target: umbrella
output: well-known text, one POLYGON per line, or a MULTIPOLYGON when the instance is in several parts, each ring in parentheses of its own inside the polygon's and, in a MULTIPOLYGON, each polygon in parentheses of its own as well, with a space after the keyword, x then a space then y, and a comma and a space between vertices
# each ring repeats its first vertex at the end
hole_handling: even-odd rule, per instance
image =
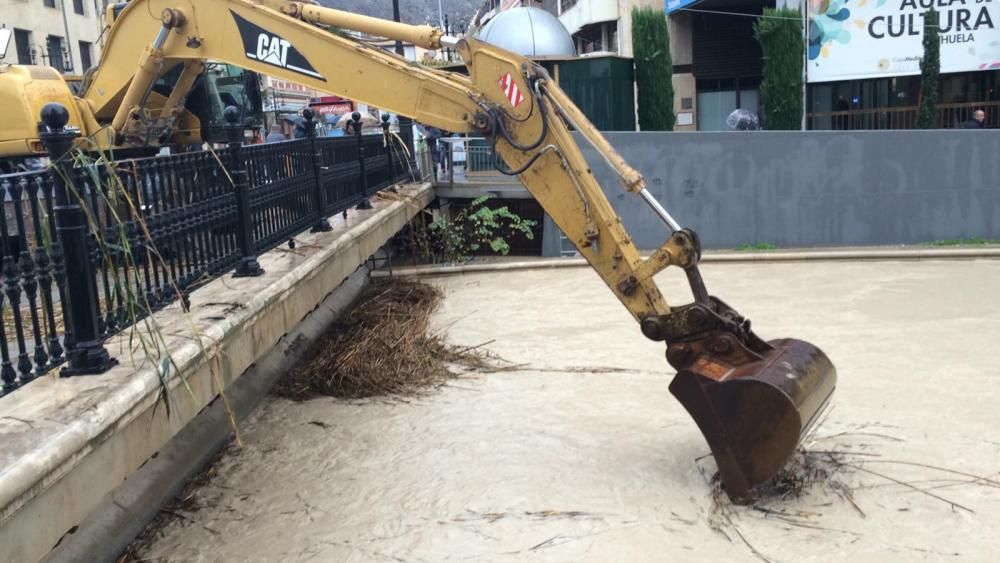
MULTIPOLYGON (((362 129, 380 127, 380 123, 379 120, 369 114, 362 114, 360 124, 361 122, 362 129)), ((346 129, 348 122, 353 122, 352 113, 345 113, 337 122, 337 126, 341 128, 346 129)))
POLYGON ((745 109, 735 109, 727 118, 727 125, 734 130, 760 130, 760 122, 758 117, 755 113, 745 109))

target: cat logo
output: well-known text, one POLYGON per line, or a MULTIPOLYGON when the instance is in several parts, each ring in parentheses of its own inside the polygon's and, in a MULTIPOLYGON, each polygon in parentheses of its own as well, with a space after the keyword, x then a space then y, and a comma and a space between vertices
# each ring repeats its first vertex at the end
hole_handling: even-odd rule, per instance
POLYGON ((266 33, 259 33, 257 40, 256 58, 261 61, 283 67, 287 67, 287 56, 290 42, 279 37, 275 36, 273 37, 266 33))
POLYGON ((236 23, 243 43, 245 56, 249 59, 305 75, 322 81, 326 80, 293 45, 290 41, 253 23, 236 13, 230 11, 236 23))

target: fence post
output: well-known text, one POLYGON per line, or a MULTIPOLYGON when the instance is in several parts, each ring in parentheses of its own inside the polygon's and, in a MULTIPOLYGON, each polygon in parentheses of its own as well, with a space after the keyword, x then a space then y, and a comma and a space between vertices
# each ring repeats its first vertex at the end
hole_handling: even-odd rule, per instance
POLYGON ((40 133, 40 138, 48 153, 51 161, 50 173, 52 178, 55 203, 53 210, 58 238, 64 255, 67 285, 63 306, 64 323, 72 329, 73 345, 66 350, 67 365, 60 372, 60 376, 91 375, 104 373, 118 362, 109 355, 101 340, 98 323, 99 308, 95 298, 96 275, 91 262, 88 244, 88 224, 79 200, 85 196, 72 185, 74 177, 72 165, 67 163, 67 156, 77 134, 63 129, 70 118, 67 109, 59 103, 48 103, 41 110, 41 119, 48 130, 40 133))
POLYGON ((454 142, 449 140, 446 144, 448 148, 446 164, 448 168, 449 180, 449 188, 454 188, 454 142))
POLYGON ((405 149, 403 152, 404 159, 409 159, 406 166, 409 171, 417 168, 417 157, 413 126, 413 120, 399 116, 397 120, 399 125, 400 133, 405 149))
POLYGON ((315 198, 318 209, 317 210, 318 214, 317 221, 312 228, 310 232, 329 232, 332 228, 325 215, 327 204, 327 195, 322 180, 322 174, 321 163, 322 155, 317 141, 315 115, 314 111, 310 108, 304 108, 303 113, 305 130, 310 141, 313 165, 315 189, 315 198))
POLYGON ((368 196, 368 181, 365 160, 365 152, 363 144, 361 120, 361 114, 358 112, 353 112, 352 117, 356 139, 357 141, 361 188, 363 198, 356 208, 360 210, 368 210, 373 208, 368 196))
POLYGON ((391 177, 390 184, 395 184, 397 178, 395 162, 394 158, 393 141, 390 131, 390 117, 388 113, 383 113, 381 117, 384 140, 384 142, 387 152, 389 162, 391 177))
POLYGON ((239 110, 233 106, 227 106, 224 111, 225 118, 228 123, 227 129, 229 156, 229 173, 234 186, 237 203, 237 237, 242 257, 233 275, 235 277, 252 277, 262 275, 264 271, 257 261, 252 229, 252 220, 247 172, 242 158, 243 126, 239 122, 239 110))

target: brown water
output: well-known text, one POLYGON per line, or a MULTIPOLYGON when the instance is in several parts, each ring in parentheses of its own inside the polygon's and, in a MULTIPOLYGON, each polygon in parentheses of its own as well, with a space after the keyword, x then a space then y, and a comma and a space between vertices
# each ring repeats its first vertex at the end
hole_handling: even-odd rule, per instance
MULTIPOLYGON (((859 467, 912 484, 909 488, 872 473, 850 468, 836 475, 852 494, 856 507, 821 481, 807 487, 801 497, 764 504, 766 511, 717 505, 710 478, 715 469, 697 429, 667 391, 670 373, 660 345, 647 341, 594 274, 588 269, 471 275, 437 280, 448 294, 436 321, 457 344, 474 345, 496 338, 488 347, 511 361, 528 364, 522 371, 467 377, 425 398, 352 403, 323 398, 299 404, 279 399, 266 401, 242 427, 244 448, 222 459, 217 476, 198 494, 205 507, 169 524, 143 556, 158 561, 625 561, 992 561, 1000 550, 1000 488, 969 483, 967 478, 933 469, 887 462, 912 461, 999 478, 1000 442, 995 431, 1000 390, 1000 262, 849 263, 705 266, 708 288, 753 319, 756 330, 766 337, 796 336, 816 343, 830 355, 841 374, 832 409, 812 438, 810 449, 854 452, 845 459, 869 461, 859 467), (910 488, 918 487, 974 511, 964 510, 910 488)), ((682 277, 663 276, 666 295, 683 301, 682 277)))

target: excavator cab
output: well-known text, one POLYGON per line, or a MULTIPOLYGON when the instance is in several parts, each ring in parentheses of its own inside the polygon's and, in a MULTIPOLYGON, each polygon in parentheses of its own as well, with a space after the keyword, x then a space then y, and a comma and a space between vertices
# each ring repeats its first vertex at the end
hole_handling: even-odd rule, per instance
MULTIPOLYGON (((226 107, 235 107, 239 113, 238 123, 245 129, 261 128, 264 118, 259 74, 232 65, 217 63, 209 63, 201 74, 193 86, 185 101, 184 108, 198 120, 190 122, 190 126, 197 126, 197 131, 180 128, 174 133, 179 137, 186 134, 193 135, 202 142, 223 143, 228 141, 224 111, 226 107)), ((159 77, 153 85, 152 91, 166 99, 176 83, 181 72, 181 65, 177 65, 159 77)))

